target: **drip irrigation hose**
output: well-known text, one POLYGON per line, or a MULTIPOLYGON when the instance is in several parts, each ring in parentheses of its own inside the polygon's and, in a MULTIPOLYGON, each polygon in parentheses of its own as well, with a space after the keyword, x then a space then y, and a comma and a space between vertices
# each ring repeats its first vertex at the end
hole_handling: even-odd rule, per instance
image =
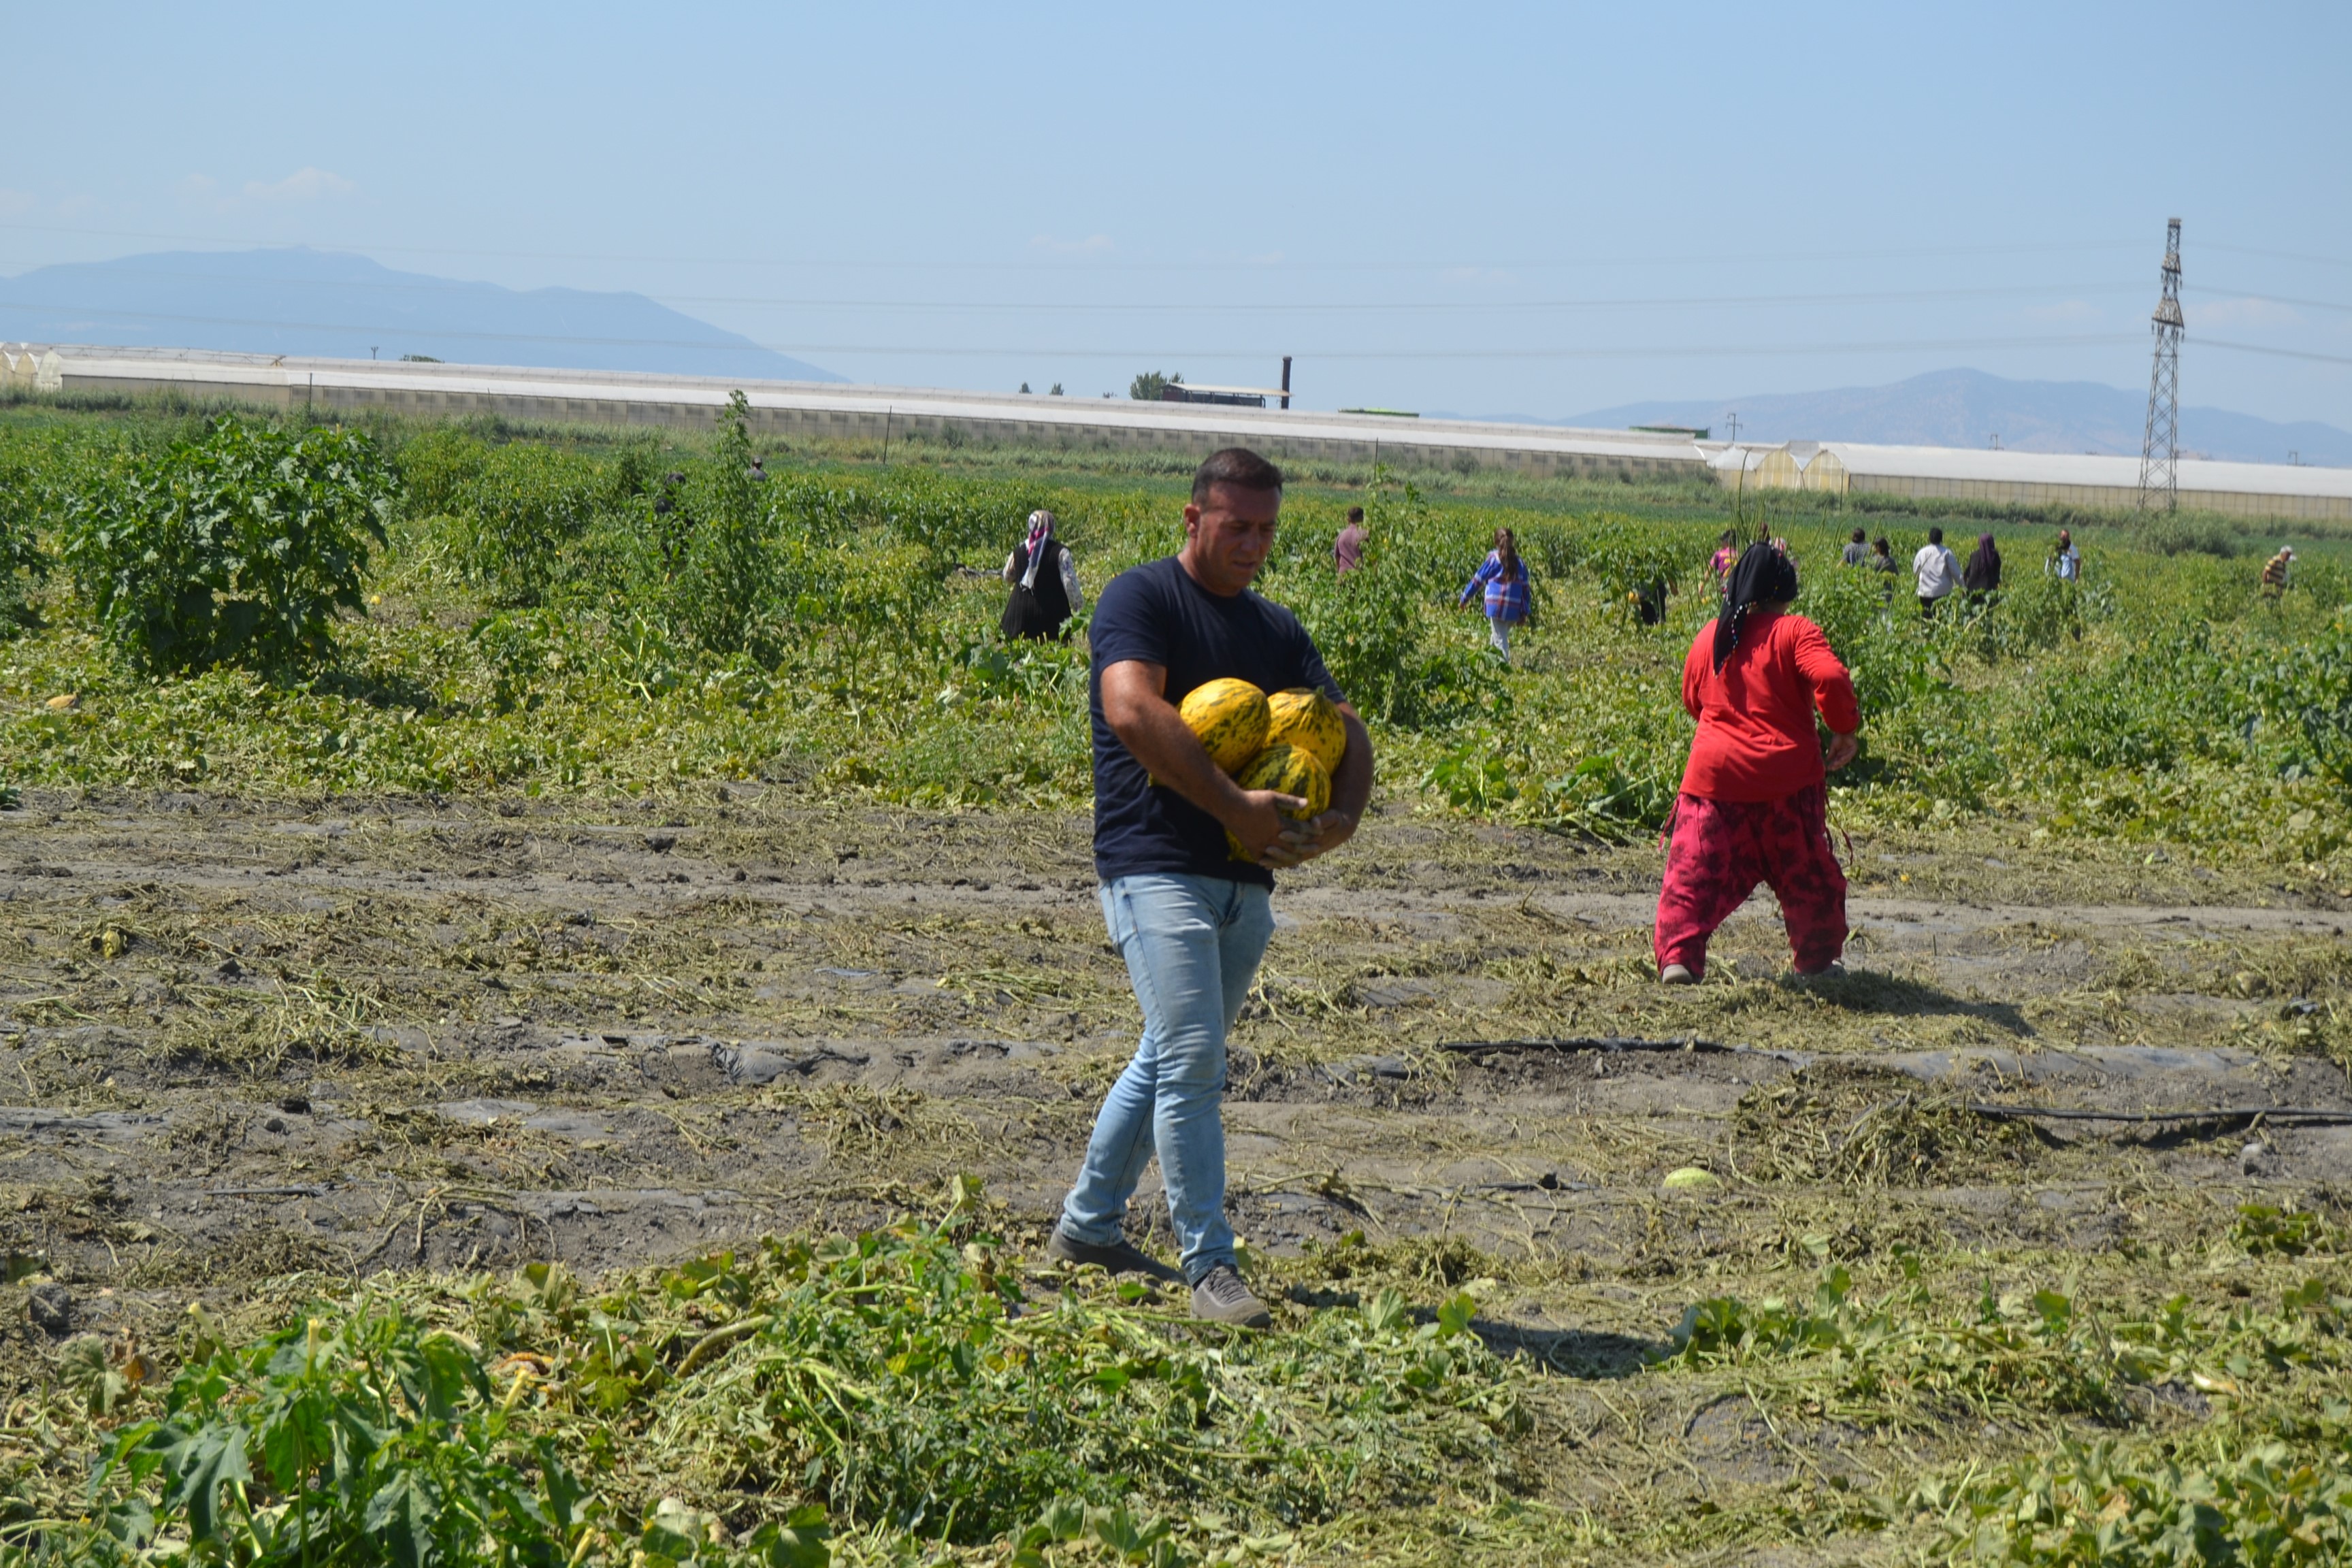
POLYGON ((2298 1107, 2255 1106, 2166 1111, 2137 1112, 1979 1103, 1968 1103, 1962 1108, 1970 1112, 1993 1119, 2092 1121, 2145 1124, 2263 1120, 2298 1125, 2352 1125, 2352 1110, 2298 1107))
POLYGON ((1611 1036, 1585 1036, 1440 1042, 1435 1048, 1450 1052, 1474 1052, 1492 1050, 1509 1050, 1694 1052, 1746 1052, 1749 1047, 1728 1045, 1694 1036, 1667 1040, 1611 1036))

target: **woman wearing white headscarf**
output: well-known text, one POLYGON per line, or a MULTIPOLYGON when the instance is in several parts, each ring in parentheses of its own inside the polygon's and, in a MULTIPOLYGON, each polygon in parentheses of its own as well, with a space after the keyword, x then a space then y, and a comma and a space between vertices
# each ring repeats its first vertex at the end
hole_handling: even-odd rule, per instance
POLYGON ((1082 605, 1082 594, 1070 553, 1055 536, 1055 518, 1052 512, 1042 509, 1030 513, 1026 539, 1008 557, 1002 576, 1013 587, 1001 621, 1002 631, 1009 638, 1053 639, 1061 636, 1064 626, 1082 605))

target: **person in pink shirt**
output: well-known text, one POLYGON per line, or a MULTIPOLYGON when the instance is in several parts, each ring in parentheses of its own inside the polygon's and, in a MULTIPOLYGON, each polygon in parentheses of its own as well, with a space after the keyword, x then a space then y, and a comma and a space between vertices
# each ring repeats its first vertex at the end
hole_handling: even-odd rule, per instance
POLYGON ((1708 569, 1720 587, 1727 582, 1730 574, 1739 556, 1737 531, 1727 529, 1719 538, 1717 549, 1709 559, 1708 569))
POLYGON ((1360 567, 1365 544, 1368 537, 1362 507, 1359 505, 1348 508, 1345 525, 1335 539, 1333 553, 1337 574, 1343 575, 1360 567))

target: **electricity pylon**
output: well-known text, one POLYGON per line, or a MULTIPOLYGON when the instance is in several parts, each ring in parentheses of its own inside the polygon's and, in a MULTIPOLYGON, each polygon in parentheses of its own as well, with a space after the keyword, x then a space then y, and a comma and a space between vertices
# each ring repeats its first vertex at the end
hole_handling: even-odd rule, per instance
POLYGON ((2181 272, 2179 247, 2181 219, 2173 216, 2168 222, 2160 300, 2153 315, 2155 347, 2137 505, 2144 511, 2158 506, 2168 511, 2178 510, 2178 411, 2179 351, 2185 326, 2179 298, 2181 272))

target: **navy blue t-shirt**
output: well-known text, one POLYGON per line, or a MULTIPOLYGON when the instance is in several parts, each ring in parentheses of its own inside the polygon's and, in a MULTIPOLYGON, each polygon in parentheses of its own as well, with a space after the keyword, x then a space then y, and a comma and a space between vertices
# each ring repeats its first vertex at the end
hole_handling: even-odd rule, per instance
POLYGON ((1303 686, 1318 689, 1335 701, 1345 700, 1307 633, 1293 613, 1249 590, 1227 598, 1207 592, 1171 556, 1132 568, 1109 582, 1098 599, 1089 628, 1092 655, 1090 698, 1096 793, 1095 852, 1097 875, 1106 882, 1136 874, 1192 874, 1273 886, 1269 868, 1230 858, 1222 824, 1168 787, 1150 784, 1146 771, 1110 728, 1103 713, 1101 672, 1111 664, 1134 660, 1166 668, 1165 699, 1173 706, 1203 683, 1222 678, 1244 679, 1268 693, 1303 686))

